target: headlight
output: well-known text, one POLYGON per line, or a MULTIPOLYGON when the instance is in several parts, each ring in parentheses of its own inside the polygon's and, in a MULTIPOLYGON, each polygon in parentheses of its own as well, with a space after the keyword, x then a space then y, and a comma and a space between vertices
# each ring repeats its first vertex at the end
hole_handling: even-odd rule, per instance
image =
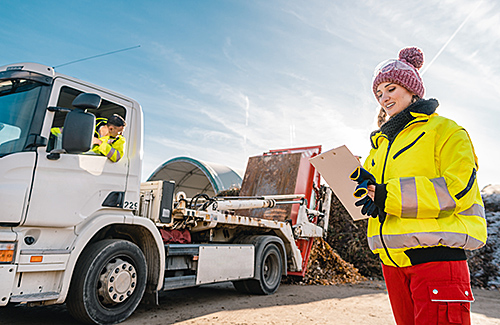
POLYGON ((0 242, 0 263, 12 263, 14 259, 16 245, 17 244, 13 243, 0 242))

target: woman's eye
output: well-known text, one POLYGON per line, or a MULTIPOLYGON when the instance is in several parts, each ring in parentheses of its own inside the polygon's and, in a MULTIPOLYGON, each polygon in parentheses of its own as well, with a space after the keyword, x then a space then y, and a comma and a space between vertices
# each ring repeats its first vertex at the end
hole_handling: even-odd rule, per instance
POLYGON ((387 90, 390 92, 391 92, 395 90, 396 88, 397 87, 392 87, 387 90))

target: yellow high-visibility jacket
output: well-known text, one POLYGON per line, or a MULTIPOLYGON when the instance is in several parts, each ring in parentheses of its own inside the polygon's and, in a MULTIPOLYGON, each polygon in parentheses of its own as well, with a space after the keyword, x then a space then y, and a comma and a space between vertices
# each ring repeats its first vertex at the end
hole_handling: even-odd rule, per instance
POLYGON ((372 149, 364 164, 364 168, 374 175, 379 184, 386 184, 387 196, 385 203, 386 220, 381 225, 378 218, 370 218, 367 232, 370 249, 379 256, 385 265, 403 267, 412 265, 410 259, 404 252, 410 249, 441 246, 471 250, 479 248, 485 244, 487 236, 484 207, 476 179, 477 159, 468 132, 454 122, 435 113, 430 115, 411 112, 415 119, 407 124, 391 142, 381 131, 371 135, 372 149))
POLYGON ((115 138, 108 136, 104 136, 98 139, 102 141, 101 145, 94 145, 92 149, 93 152, 106 156, 109 159, 114 162, 118 162, 122 158, 124 154, 124 150, 126 141, 124 137, 119 135, 115 138))

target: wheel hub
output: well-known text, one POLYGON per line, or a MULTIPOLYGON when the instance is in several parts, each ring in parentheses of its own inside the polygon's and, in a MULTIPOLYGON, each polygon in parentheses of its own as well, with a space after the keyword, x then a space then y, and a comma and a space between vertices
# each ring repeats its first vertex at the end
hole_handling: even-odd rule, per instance
POLYGON ((106 304, 116 304, 124 302, 134 291, 136 286, 137 276, 136 271, 133 265, 120 259, 115 259, 107 264, 103 270, 99 279, 100 285, 98 292, 99 296, 102 298, 102 302, 106 304))

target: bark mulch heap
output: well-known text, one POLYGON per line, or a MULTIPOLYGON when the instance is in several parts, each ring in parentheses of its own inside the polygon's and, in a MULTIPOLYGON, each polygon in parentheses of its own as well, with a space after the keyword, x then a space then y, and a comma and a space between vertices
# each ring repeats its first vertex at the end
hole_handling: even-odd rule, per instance
POLYGON ((368 221, 367 219, 355 221, 352 219, 346 209, 334 194, 332 194, 332 200, 330 212, 328 232, 326 240, 333 250, 338 253, 343 260, 351 264, 358 269, 361 275, 370 279, 382 279, 382 272, 380 262, 378 256, 372 253, 368 246, 366 233, 368 221))
POLYGON ((369 250, 366 237, 367 220, 362 220, 354 222, 345 208, 333 193, 330 214, 328 232, 326 239, 318 238, 314 242, 304 278, 288 277, 284 280, 285 283, 330 285, 346 283, 356 283, 370 279, 382 279, 380 263, 377 257, 369 250))
POLYGON ((312 248, 306 272, 304 278, 288 277, 283 281, 287 283, 313 285, 332 285, 350 283, 356 283, 367 280, 353 265, 345 261, 335 252, 333 250, 327 242, 321 238, 315 238, 312 248))
POLYGON ((477 250, 471 251, 466 251, 468 258, 468 263, 471 275, 471 283, 473 286, 491 289, 497 288, 500 289, 500 185, 488 185, 482 191, 482 197, 484 202, 486 219, 487 225, 488 237, 486 245, 477 250))

